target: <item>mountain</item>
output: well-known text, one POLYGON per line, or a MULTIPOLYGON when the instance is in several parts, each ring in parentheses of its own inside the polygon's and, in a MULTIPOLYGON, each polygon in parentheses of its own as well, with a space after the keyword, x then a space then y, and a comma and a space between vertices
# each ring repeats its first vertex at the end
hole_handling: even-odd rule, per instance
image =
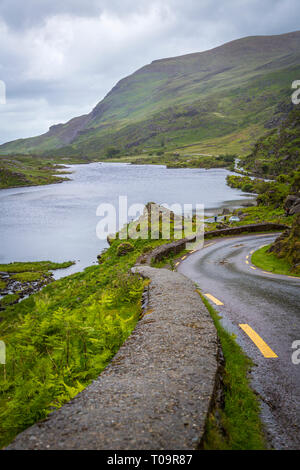
POLYGON ((47 133, 37 137, 13 141, 0 146, 0 154, 23 153, 43 153, 47 155, 72 156, 88 155, 94 157, 103 155, 107 147, 112 145, 123 152, 131 153, 164 146, 170 149, 194 143, 216 140, 229 136, 229 140, 236 139, 242 153, 248 151, 250 144, 270 127, 277 125, 279 120, 285 117, 291 93, 291 82, 300 78, 300 31, 274 36, 262 36, 248 37, 230 42, 208 51, 154 61, 121 80, 89 114, 75 118, 66 123, 52 126, 47 133))

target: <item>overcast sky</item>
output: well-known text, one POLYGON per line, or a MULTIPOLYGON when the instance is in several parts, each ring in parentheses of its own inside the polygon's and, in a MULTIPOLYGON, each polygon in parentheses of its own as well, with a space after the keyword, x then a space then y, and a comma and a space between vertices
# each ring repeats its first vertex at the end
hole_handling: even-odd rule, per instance
POLYGON ((0 79, 6 83, 6 104, 0 104, 0 143, 17 138, 33 136, 47 131, 49 126, 88 112, 99 102, 118 80, 155 59, 202 51, 241 37, 252 35, 280 34, 300 29, 299 20, 299 0, 0 0, 0 79))

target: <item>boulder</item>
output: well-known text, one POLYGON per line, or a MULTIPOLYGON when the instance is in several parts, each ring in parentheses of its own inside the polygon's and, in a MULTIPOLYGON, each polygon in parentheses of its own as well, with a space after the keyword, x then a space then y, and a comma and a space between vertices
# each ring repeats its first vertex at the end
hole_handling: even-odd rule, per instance
POLYGON ((299 202, 297 202, 291 207, 289 211, 289 215, 300 214, 300 203, 300 199, 298 199, 299 202))
POLYGON ((288 195, 284 202, 284 208, 287 216, 296 214, 300 213, 300 195, 288 195))
POLYGON ((107 241, 109 245, 112 245, 113 242, 116 238, 115 234, 109 234, 107 237, 107 241))
POLYGON ((222 215, 227 215, 231 213, 230 209, 226 208, 223 208, 222 215))

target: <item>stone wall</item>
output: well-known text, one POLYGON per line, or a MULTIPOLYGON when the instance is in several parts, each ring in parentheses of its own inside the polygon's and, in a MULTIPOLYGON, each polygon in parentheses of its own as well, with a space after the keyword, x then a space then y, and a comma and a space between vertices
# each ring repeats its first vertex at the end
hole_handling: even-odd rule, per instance
MULTIPOLYGON (((159 246, 150 252, 144 254, 138 258, 136 265, 150 265, 153 263, 160 261, 164 258, 168 257, 171 253, 175 254, 179 253, 185 249, 187 242, 191 242, 195 241, 195 237, 190 237, 159 246)), ((241 226, 216 230, 204 233, 204 239, 208 239, 212 237, 217 237, 231 235, 238 235, 247 232, 254 233, 272 231, 286 230, 288 226, 282 224, 268 223, 261 223, 257 224, 252 224, 241 226)))

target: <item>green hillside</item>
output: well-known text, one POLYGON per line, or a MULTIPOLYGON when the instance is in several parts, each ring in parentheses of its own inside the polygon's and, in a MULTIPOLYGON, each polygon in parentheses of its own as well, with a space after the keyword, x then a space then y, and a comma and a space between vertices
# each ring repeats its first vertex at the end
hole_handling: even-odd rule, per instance
POLYGON ((251 154, 243 159, 243 164, 244 168, 249 170, 253 173, 264 176, 266 175, 272 177, 282 174, 288 174, 295 170, 300 169, 300 105, 292 105, 292 109, 286 118, 281 123, 278 128, 274 129, 262 137, 257 141, 251 154))
POLYGON ((283 105, 278 113, 278 105, 289 101, 292 81, 300 77, 300 31, 277 36, 259 36, 240 39, 208 51, 155 61, 120 81, 96 107, 89 114, 75 118, 67 123, 52 126, 46 134, 34 138, 17 140, 0 146, 0 154, 23 153, 43 153, 53 156, 69 156, 86 155, 94 157, 103 156, 107 147, 112 145, 124 153, 130 154, 163 146, 172 149, 191 144, 212 145, 221 141, 225 147, 231 144, 232 138, 236 143, 236 150, 243 154, 249 151, 249 146, 273 124, 275 115, 277 120, 287 112, 283 105))

